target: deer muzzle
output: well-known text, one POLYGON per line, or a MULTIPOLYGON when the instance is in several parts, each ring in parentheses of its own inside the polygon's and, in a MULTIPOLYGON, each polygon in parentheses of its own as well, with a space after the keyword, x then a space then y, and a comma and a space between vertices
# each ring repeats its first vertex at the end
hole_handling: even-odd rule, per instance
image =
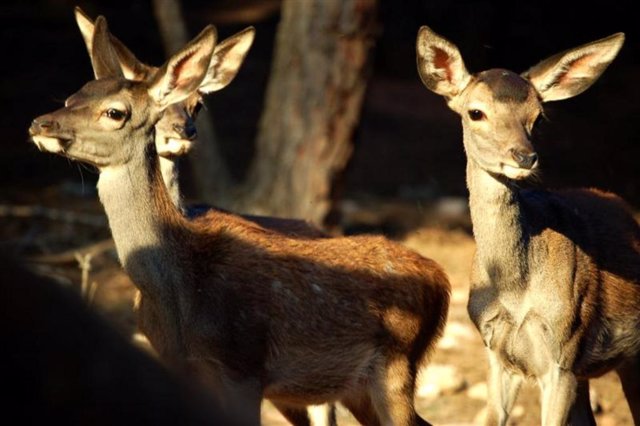
POLYGON ((47 116, 42 116, 33 120, 29 129, 29 133, 33 141, 40 151, 45 151, 55 153, 63 152, 68 140, 60 136, 61 130, 60 124, 56 121, 47 116))
POLYGON ((531 170, 537 164, 538 158, 537 154, 534 152, 515 149, 511 149, 510 154, 512 158, 520 168, 531 170))

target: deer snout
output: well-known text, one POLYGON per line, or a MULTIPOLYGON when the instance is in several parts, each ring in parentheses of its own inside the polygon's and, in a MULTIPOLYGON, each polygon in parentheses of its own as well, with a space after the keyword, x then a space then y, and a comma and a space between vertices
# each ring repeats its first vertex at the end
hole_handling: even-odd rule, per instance
POLYGON ((49 132, 56 131, 60 130, 60 125, 58 122, 51 119, 45 116, 39 117, 33 120, 29 129, 29 134, 33 136, 34 135, 38 135, 49 132))
POLYGON ((181 138, 189 140, 194 140, 197 135, 196 127, 192 122, 188 122, 186 125, 178 124, 173 124, 173 129, 176 133, 180 135, 181 138))
POLYGON ((538 158, 537 154, 535 152, 520 150, 514 148, 510 150, 510 154, 513 160, 517 163, 519 167, 526 169, 532 169, 536 165, 538 158))

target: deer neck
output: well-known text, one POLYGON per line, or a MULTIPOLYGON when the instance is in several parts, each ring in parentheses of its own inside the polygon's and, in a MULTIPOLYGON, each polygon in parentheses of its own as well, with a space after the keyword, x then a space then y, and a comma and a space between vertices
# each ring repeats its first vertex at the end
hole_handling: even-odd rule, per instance
POLYGON ((165 186, 166 186, 168 194, 173 203, 180 211, 184 212, 184 206, 180 191, 179 182, 179 159, 171 159, 160 156, 159 159, 159 164, 165 186))
POLYGON ((474 237, 476 241, 476 266, 484 269, 494 285, 510 287, 523 285, 525 279, 528 273, 527 263, 528 249, 528 241, 526 217, 523 211, 518 190, 515 186, 506 179, 492 175, 477 165, 474 160, 468 158, 467 167, 467 183, 470 195, 470 208, 474 237))
POLYGON ((180 252, 176 249, 180 234, 186 230, 182 224, 183 218, 174 205, 164 184, 157 155, 152 143, 148 143, 144 150, 125 164, 102 169, 98 181, 98 193, 105 209, 120 261, 132 280, 144 294, 157 294, 170 287, 171 282, 178 282, 179 268, 175 264, 180 252))

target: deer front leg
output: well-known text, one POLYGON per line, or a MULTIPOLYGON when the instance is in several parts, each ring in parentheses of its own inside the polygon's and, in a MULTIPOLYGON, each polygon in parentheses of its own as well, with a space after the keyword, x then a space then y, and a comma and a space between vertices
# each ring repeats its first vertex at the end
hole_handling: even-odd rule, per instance
MULTIPOLYGON (((194 359, 187 362, 190 375, 215 397, 217 403, 228 418, 232 420, 234 425, 247 426, 256 426, 261 424, 262 385, 259 380, 254 377, 240 375, 230 370, 218 363, 194 359)), ((293 424, 305 426, 303 422, 293 424)), ((306 417, 304 407, 301 411, 306 417)))
POLYGON ((303 408, 297 406, 293 407, 276 401, 271 401, 274 406, 292 425, 297 426, 313 426, 308 415, 308 411, 303 408))
POLYGON ((496 353, 488 349, 489 368, 488 385, 488 393, 487 416, 484 424, 488 426, 498 425, 502 426, 506 424, 510 412, 517 397, 522 381, 521 377, 507 371, 502 364, 496 353))
POLYGON ((621 382, 626 399, 633 417, 634 423, 636 425, 640 425, 640 355, 638 355, 633 359, 629 360, 618 368, 617 372, 621 382))
POLYGON ((229 414, 232 419, 236 420, 238 425, 247 426, 259 426, 261 423, 261 413, 262 391, 261 386, 258 380, 253 378, 247 378, 239 380, 225 380, 224 390, 226 403, 224 408, 229 414))
POLYGON ((595 426, 596 424, 591 407, 589 388, 589 384, 588 380, 580 380, 578 384, 577 396, 570 410, 570 419, 569 421, 572 426, 581 425, 595 426))
POLYGON ((337 426, 336 413, 336 409, 335 404, 323 404, 321 405, 313 405, 307 407, 307 411, 310 419, 313 426, 337 426))
MULTIPOLYGON (((572 372, 555 364, 548 369, 550 370, 539 379, 539 383, 542 389, 542 424, 546 426, 567 425, 573 408, 576 403, 578 395, 579 382, 572 372)), ((579 405, 577 405, 573 411, 579 413, 579 405)), ((583 394, 580 398, 584 399, 583 394)), ((580 394, 584 393, 583 389, 580 394)))

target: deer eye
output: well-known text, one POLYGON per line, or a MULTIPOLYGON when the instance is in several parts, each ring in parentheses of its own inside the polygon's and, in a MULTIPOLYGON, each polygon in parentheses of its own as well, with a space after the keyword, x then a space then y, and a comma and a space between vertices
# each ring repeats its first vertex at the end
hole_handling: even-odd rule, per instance
POLYGON ((486 116, 481 110, 475 109, 473 109, 468 111, 469 116, 472 121, 478 121, 482 120, 487 117, 486 116))
POLYGON ((123 111, 113 108, 108 108, 104 113, 105 116, 112 120, 117 121, 121 121, 125 119, 127 115, 127 113, 123 111))

